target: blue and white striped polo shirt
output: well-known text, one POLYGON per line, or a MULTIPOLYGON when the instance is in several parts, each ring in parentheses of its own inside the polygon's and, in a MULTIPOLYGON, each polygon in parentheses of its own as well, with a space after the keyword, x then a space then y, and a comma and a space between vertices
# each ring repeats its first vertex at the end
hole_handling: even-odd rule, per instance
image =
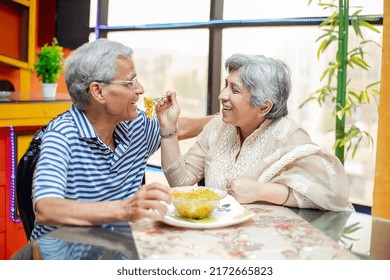
MULTIPOLYGON (((116 147, 114 152, 99 139, 91 124, 82 111, 73 106, 68 112, 58 117, 50 123, 43 137, 40 156, 34 181, 34 206, 37 200, 48 197, 54 197, 84 201, 105 201, 122 200, 131 196, 137 191, 141 184, 148 158, 160 147, 159 123, 156 117, 151 122, 144 112, 138 109, 138 116, 135 120, 122 122, 118 124, 114 132, 116 147)), ((36 238, 44 233, 51 231, 54 227, 44 226, 36 223, 31 238, 36 238)))

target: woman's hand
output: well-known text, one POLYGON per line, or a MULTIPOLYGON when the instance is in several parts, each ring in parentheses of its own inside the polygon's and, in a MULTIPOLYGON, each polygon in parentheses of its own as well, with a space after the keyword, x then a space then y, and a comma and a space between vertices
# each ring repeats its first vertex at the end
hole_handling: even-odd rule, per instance
POLYGON ((160 123, 161 128, 176 128, 176 127, 180 113, 180 109, 176 98, 176 92, 170 91, 168 91, 164 97, 156 104, 156 114, 160 123))
POLYGON ((238 178, 236 179, 227 179, 227 188, 228 194, 232 195, 238 202, 243 203, 250 203, 258 201, 266 202, 271 203, 278 205, 297 207, 297 202, 294 196, 290 194, 290 190, 288 186, 279 183, 267 182, 260 182, 253 179, 245 178, 238 178))
POLYGON ((124 201, 124 208, 127 221, 136 221, 145 218, 149 218, 156 221, 162 221, 165 214, 167 213, 168 209, 167 205, 171 204, 171 197, 170 188, 166 186, 159 183, 152 183, 141 186, 134 196, 124 201))
POLYGON ((227 190, 228 194, 232 195, 239 203, 250 203, 260 200, 257 197, 259 189, 259 182, 256 181, 252 179, 244 178, 239 178, 235 179, 227 179, 227 190))

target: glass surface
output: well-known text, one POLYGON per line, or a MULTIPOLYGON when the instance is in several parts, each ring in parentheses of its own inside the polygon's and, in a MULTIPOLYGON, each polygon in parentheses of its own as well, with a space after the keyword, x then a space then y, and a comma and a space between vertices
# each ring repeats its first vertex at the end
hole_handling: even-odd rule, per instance
POLYGON ((43 98, 42 93, 40 92, 30 92, 27 99, 25 93, 17 92, 7 92, 10 94, 3 95, 1 91, 0 94, 0 104, 9 104, 28 103, 45 102, 45 103, 49 102, 53 102, 66 101, 70 103, 71 99, 68 93, 63 93, 57 92, 55 96, 55 99, 51 99, 53 100, 43 98))
MULTIPOLYGON (((333 12, 330 10, 325 10, 316 4, 320 1, 315 0, 308 6, 308 0, 275 0, 271 1, 267 0, 224 0, 224 19, 230 20, 247 19, 257 19, 299 17, 317 17, 328 16, 333 12)), ((364 14, 383 14, 383 0, 376 0, 372 1, 362 0, 350 0, 349 2, 350 8, 357 6, 364 6, 364 14)), ((333 1, 321 1, 326 3, 330 3, 333 1)))
POLYGON ((126 1, 120 0, 109 0, 109 14, 108 25, 112 26, 131 25, 149 24, 158 23, 174 23, 183 22, 204 21, 208 21, 209 17, 210 0, 188 0, 184 1, 180 0, 166 0, 162 1, 148 0, 130 0, 126 1))
MULTIPOLYGON (((143 250, 142 243, 149 241, 133 237, 133 232, 151 232, 150 224, 146 222, 140 223, 132 230, 127 222, 110 225, 87 227, 64 226, 34 241, 31 241, 12 256, 12 260, 27 260, 40 258, 55 259, 139 259, 146 257, 138 252, 143 250), (136 246, 140 241, 141 247, 136 246), (39 253, 35 249, 39 249, 39 253)), ((348 249, 359 258, 367 260, 390 260, 388 237, 390 232, 390 221, 355 212, 339 212, 304 209, 288 208, 308 222, 312 226, 331 238, 344 248, 348 249)), ((314 230, 310 231, 310 242, 297 243, 304 238, 305 228, 309 231, 308 227, 295 218, 290 220, 289 226, 279 230, 287 238, 281 243, 275 243, 271 244, 278 252, 282 246, 287 246, 286 240, 291 239, 297 244, 297 250, 304 245, 303 251, 311 249, 316 243, 324 241, 314 230)), ((279 216, 278 220, 272 219, 265 219, 257 229, 261 233, 261 227, 275 227, 275 223, 281 222, 285 218, 279 216)), ((163 258, 168 250, 165 243, 150 244, 158 249, 159 254, 154 257, 163 258)), ((172 227, 164 229, 164 234, 174 233, 179 236, 187 230, 172 227)), ((152 232, 157 239, 161 235, 161 230, 152 232)), ((197 252, 201 251, 202 247, 192 248, 197 252)), ((200 236, 205 233, 199 231, 193 231, 200 236)), ((235 232, 240 233, 240 224, 235 232)), ((247 205, 252 209, 256 209, 254 205, 247 205)), ((321 250, 315 253, 320 257, 321 250)), ((268 237, 259 236, 260 240, 268 237)), ((179 251, 185 250, 184 246, 179 251)), ((227 233, 230 228, 226 228, 227 233)))
POLYGON ((12 259, 21 259, 25 260, 32 259, 55 260, 137 260, 139 258, 132 231, 128 222, 119 222, 117 223, 107 224, 99 226, 83 227, 69 226, 61 227, 33 241, 30 241, 27 245, 12 256, 12 259))
MULTIPOLYGON (((334 153, 333 147, 335 135, 334 129, 335 125, 335 118, 332 114, 333 110, 332 104, 327 104, 321 109, 316 101, 310 103, 299 109, 300 104, 312 93, 323 85, 320 78, 329 61, 333 60, 337 47, 335 43, 318 61, 317 56, 318 43, 314 43, 320 34, 318 27, 314 26, 300 27, 235 28, 223 30, 223 61, 232 54, 238 52, 264 55, 281 59, 289 65, 292 71, 292 91, 288 102, 289 110, 289 116, 300 124, 311 136, 314 141, 327 151, 334 153)), ((352 202, 365 205, 372 205, 372 196, 375 167, 375 147, 370 146, 368 142, 363 142, 352 161, 350 155, 345 162, 345 166, 350 179, 350 197, 352 202)), ((350 79, 350 88, 357 89, 362 89, 369 84, 380 80, 381 58, 381 49, 373 44, 367 46, 366 60, 371 66, 370 72, 358 69, 352 70, 348 69, 348 79, 350 79)), ((373 137, 374 143, 376 143, 378 114, 376 101, 372 100, 371 105, 363 106, 359 113, 355 115, 361 126, 373 137)), ((370 39, 381 45, 381 35, 371 32, 364 32, 365 38, 370 39)), ((356 45, 356 38, 352 35, 353 31, 350 29, 349 48, 356 45)), ((347 116, 346 125, 353 121, 347 116)), ((222 75, 222 80, 227 76, 225 69, 222 75)), ((378 29, 382 32, 381 25, 378 29)))

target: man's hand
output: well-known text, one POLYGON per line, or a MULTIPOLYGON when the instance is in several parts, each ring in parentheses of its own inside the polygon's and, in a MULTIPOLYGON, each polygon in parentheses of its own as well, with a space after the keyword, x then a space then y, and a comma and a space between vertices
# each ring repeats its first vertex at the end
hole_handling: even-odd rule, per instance
POLYGON ((128 221, 136 221, 145 218, 149 218, 156 221, 162 221, 165 214, 167 213, 168 209, 167 205, 171 204, 171 197, 170 188, 166 186, 159 183, 152 183, 141 186, 134 196, 124 201, 124 208, 128 221))

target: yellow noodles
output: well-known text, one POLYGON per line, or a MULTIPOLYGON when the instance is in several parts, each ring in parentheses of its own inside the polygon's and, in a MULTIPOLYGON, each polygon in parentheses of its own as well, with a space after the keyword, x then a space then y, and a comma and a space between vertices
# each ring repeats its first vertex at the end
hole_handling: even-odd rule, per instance
POLYGON ((173 198, 173 203, 178 213, 182 216, 187 218, 198 219, 204 218, 210 216, 219 203, 219 199, 222 198, 220 194, 210 189, 206 188, 201 188, 199 189, 195 189, 188 191, 173 190, 172 194, 173 198))
POLYGON ((173 197, 177 199, 194 200, 209 200, 216 199, 220 198, 220 195, 216 192, 210 189, 206 188, 201 188, 197 189, 194 189, 190 191, 182 191, 174 190, 172 194, 173 197))
POLYGON ((150 120, 152 120, 154 115, 155 107, 155 101, 151 98, 145 96, 144 99, 144 105, 146 112, 146 113, 150 120))

